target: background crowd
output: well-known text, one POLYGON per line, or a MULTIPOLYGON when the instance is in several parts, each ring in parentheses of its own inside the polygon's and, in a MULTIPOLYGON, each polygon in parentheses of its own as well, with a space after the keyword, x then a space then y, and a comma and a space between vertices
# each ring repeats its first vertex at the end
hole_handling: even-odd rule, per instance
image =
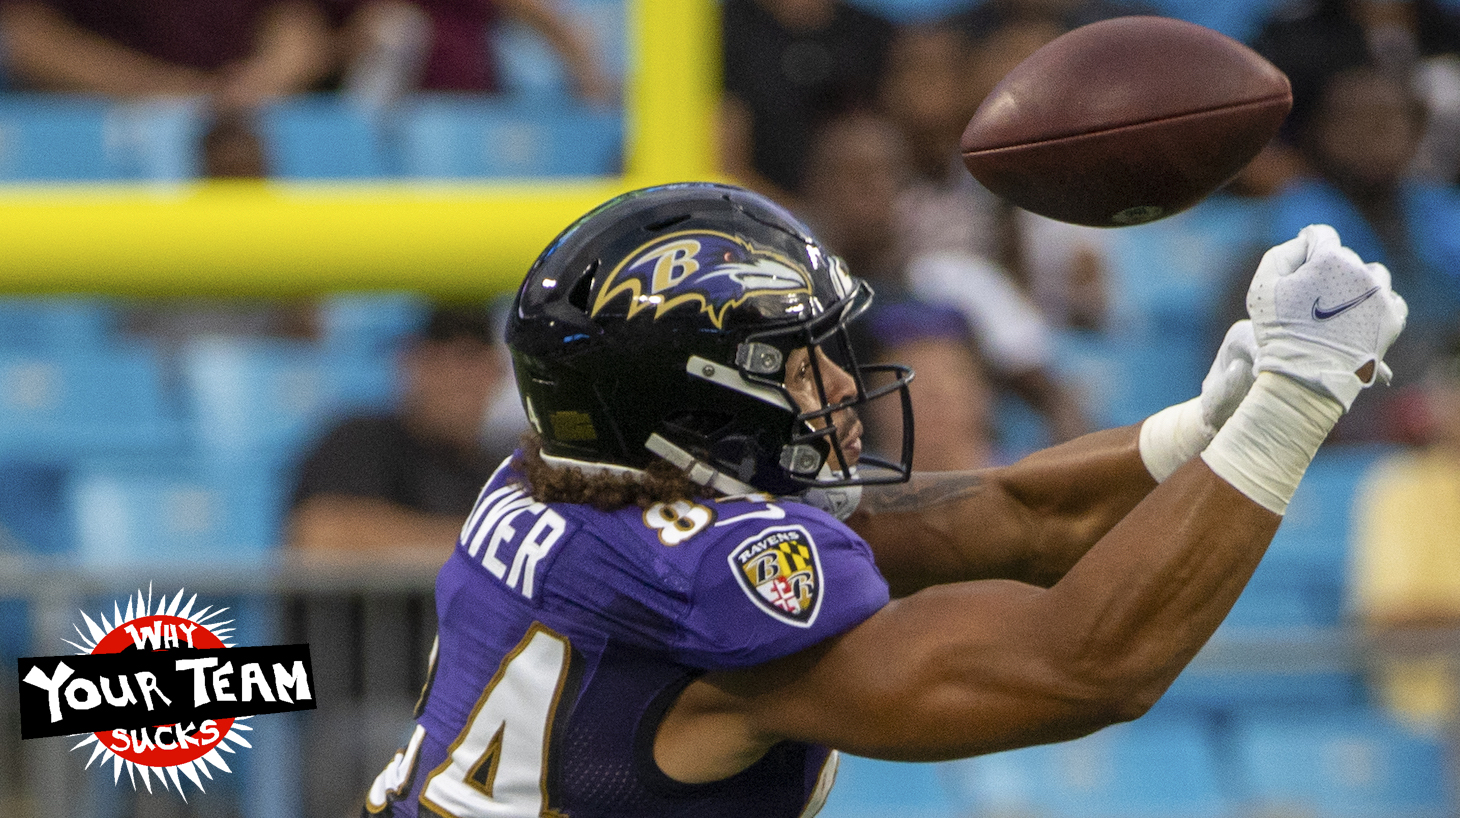
MULTIPOLYGON (((1256 705, 1210 681, 1178 682, 1170 704, 1222 736, 1240 735, 1249 709, 1325 710, 1345 726, 1381 718, 1377 741, 1414 741, 1435 754, 1404 765, 1455 814, 1441 737, 1460 726, 1460 3, 1437 0, 1308 0, 1195 4, 1176 0, 722 0, 717 144, 723 176, 792 207, 879 295, 861 328, 860 354, 913 365, 918 469, 967 469, 1002 462, 1100 427, 1128 423, 1195 394, 1217 340, 1244 311, 1242 294, 1262 251, 1312 222, 1330 223, 1364 259, 1386 263, 1411 309, 1408 328, 1391 352, 1393 386, 1368 392, 1335 431, 1311 496, 1295 504, 1291 547, 1280 541, 1230 623, 1234 628, 1339 630, 1357 647, 1338 674, 1284 678, 1256 705), (1279 137, 1227 187, 1190 212, 1147 226, 1110 231, 1061 224, 1012 207, 982 188, 960 166, 957 139, 981 100, 1010 67, 1063 32, 1098 19, 1147 12, 1212 23, 1266 55, 1293 80, 1294 108, 1279 137)), ((149 559, 87 500, 141 484, 138 503, 155 507, 169 484, 205 485, 225 499, 211 513, 259 554, 282 553, 323 564, 428 565, 443 559, 481 484, 525 425, 500 337, 503 292, 469 303, 434 303, 420 293, 326 293, 309 300, 0 298, 0 358, 9 404, 47 400, 46 371, 15 362, 85 368, 83 346, 142 362, 117 390, 155 385, 159 427, 128 431, 142 443, 120 454, 62 427, 74 457, 46 445, 0 447, 0 546, 10 553, 116 562, 116 550, 149 559)), ((603 41, 624 31, 619 0, 0 0, 0 111, 47 100, 184 101, 196 115, 195 152, 185 174, 201 178, 290 177, 269 111, 296 99, 323 100, 380 119, 424 99, 532 99, 532 105, 618 111, 630 47, 603 41)), ((331 757, 298 784, 299 815, 347 815, 398 736, 349 738, 353 718, 389 721, 410 708, 434 617, 426 594, 402 594, 386 617, 404 630, 393 690, 363 680, 366 648, 342 652, 340 705, 298 721, 300 757, 331 757)), ((881 799, 893 815, 930 789, 966 796, 984 781, 980 811, 1059 812, 1048 797, 976 762, 935 771, 851 766, 831 816, 860 816, 855 798, 881 799)), ((284 638, 315 643, 319 620, 344 623, 334 638, 361 645, 382 617, 379 598, 347 589, 287 601, 277 621, 284 638)), ((135 797, 123 791, 100 797, 100 814, 250 815, 240 803, 135 797)), ((26 644, 25 606, 10 602, 5 654, 40 655, 51 647, 26 644)), ((0 791, 24 793, 23 753, 10 742, 1 751, 0 791)), ((173 512, 180 557, 207 523, 188 505, 173 512)), ((142 541, 168 539, 157 523, 132 523, 142 541)), ((894 436, 868 417, 871 446, 894 436)), ((33 807, 17 794, 8 815, 33 807)), ((21 168, 5 178, 46 180, 21 168)))

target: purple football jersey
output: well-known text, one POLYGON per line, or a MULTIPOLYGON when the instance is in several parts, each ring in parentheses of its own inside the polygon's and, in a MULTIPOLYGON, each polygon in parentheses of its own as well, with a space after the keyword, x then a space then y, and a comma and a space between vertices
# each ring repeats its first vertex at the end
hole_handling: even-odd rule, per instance
POLYGON ((888 589, 865 542, 830 515, 804 504, 764 497, 687 501, 602 512, 585 505, 536 503, 522 488, 519 476, 505 463, 484 489, 437 581, 438 640, 412 739, 374 783, 367 799, 367 813, 397 816, 564 816, 568 818, 809 816, 819 809, 835 771, 835 754, 824 747, 794 742, 779 743, 755 764, 727 780, 701 785, 684 785, 665 776, 651 758, 658 721, 685 687, 705 671, 748 667, 788 655, 849 629, 888 603, 888 589))

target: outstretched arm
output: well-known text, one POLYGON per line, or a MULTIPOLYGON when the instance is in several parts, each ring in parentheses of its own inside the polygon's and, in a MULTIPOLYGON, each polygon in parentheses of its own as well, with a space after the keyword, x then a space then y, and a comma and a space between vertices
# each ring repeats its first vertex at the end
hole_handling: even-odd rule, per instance
POLYGON ((1037 453, 1010 466, 971 472, 917 473, 909 483, 865 489, 861 506, 847 523, 870 543, 894 596, 903 596, 935 584, 980 579, 1013 579, 1041 586, 1050 586, 1157 485, 1143 464, 1138 448, 1139 426, 1097 432, 1037 453))
POLYGON ((1252 387, 1255 340, 1250 320, 1235 323, 1224 339, 1198 397, 1156 413, 1140 425, 1090 434, 1032 455, 1010 466, 976 472, 916 474, 908 484, 869 488, 849 524, 870 543, 895 597, 937 584, 978 579, 1011 579, 1046 587, 1056 581, 1159 483, 1203 450, 1252 387))

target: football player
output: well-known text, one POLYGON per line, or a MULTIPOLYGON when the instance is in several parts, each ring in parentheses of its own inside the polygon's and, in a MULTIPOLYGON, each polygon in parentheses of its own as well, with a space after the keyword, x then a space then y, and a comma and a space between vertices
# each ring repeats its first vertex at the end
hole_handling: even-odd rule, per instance
POLYGON ((1145 713, 1214 631, 1252 574, 1318 444, 1362 388, 1384 375, 1383 356, 1406 316, 1383 266, 1362 263, 1328 227, 1311 227, 1265 256, 1247 296, 1252 319, 1233 326, 1198 396, 1132 427, 1095 433, 1006 466, 973 473, 913 474, 906 368, 859 366, 844 333, 872 296, 791 214, 755 193, 716 184, 673 184, 611 199, 569 227, 539 256, 518 293, 507 336, 533 437, 486 485, 437 581, 439 634, 413 735, 369 790, 366 813, 400 816, 809 816, 821 807, 834 776, 837 749, 882 759, 945 760, 1078 736, 1145 713), (856 408, 872 399, 900 402, 905 425, 900 454, 863 453, 856 408))

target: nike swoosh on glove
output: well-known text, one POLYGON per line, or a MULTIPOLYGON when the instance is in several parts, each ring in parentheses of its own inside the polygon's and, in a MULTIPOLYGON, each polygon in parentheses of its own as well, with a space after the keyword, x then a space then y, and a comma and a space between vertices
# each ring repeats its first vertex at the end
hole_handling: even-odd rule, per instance
POLYGON ((1328 225, 1310 225, 1302 229, 1296 238, 1272 248, 1263 256, 1246 297, 1257 344, 1256 370, 1280 373, 1340 402, 1346 412, 1360 391, 1379 379, 1388 382, 1391 373, 1382 358, 1404 327, 1408 310, 1403 298, 1392 291, 1389 271, 1380 263, 1366 263, 1342 243, 1336 231, 1328 225))

